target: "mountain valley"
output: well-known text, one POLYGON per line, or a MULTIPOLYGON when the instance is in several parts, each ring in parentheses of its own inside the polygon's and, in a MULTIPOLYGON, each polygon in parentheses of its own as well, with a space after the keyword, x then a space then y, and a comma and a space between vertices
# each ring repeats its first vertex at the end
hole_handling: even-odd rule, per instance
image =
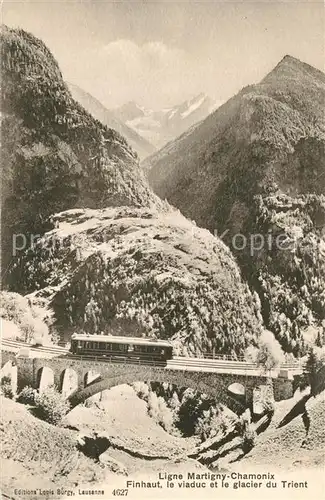
POLYGON ((127 125, 135 130, 158 148, 160 148, 170 141, 175 139, 188 129, 194 127, 211 113, 220 104, 203 93, 202 93, 178 105, 159 111, 155 111, 144 108, 131 101, 118 108, 112 110, 117 117, 127 125))
POLYGON ((157 149, 141 135, 136 132, 134 128, 128 126, 124 121, 120 120, 114 112, 109 110, 94 97, 76 85, 69 83, 68 86, 73 98, 83 106, 91 115, 109 128, 113 129, 126 138, 131 147, 138 153, 140 159, 143 159, 154 152, 157 149))
MULTIPOLYGON (((70 498, 70 491, 105 490, 105 498, 125 495, 127 480, 157 480, 158 473, 193 474, 256 472, 289 473, 300 482, 301 470, 323 474, 325 433, 325 148, 325 74, 288 55, 258 84, 247 86, 223 105, 202 94, 169 109, 153 112, 133 102, 109 110, 80 87, 64 81, 58 62, 42 40, 22 29, 3 27, 1 33, 1 135, 2 285, 0 313, 3 331, 0 384, 1 408, 0 412, 2 481, 4 499, 19 500, 23 489, 30 490, 30 500, 38 499, 35 484, 51 498, 70 498), (73 333, 89 335, 102 335, 97 346, 113 342, 107 336, 121 336, 134 349, 129 337, 139 337, 151 349, 157 339, 167 341, 174 360, 136 351, 82 353, 69 349, 73 333), (68 371, 76 376, 74 389, 63 390, 68 371), (74 406, 72 399, 86 388, 86 395, 74 406), (18 365, 23 369, 18 385, 18 365), (49 370, 53 377, 47 386, 49 370)), ((186 495, 198 498, 203 490, 214 499, 221 489, 187 488, 186 495)), ((152 490, 131 488, 132 498, 152 498, 152 490)), ((312 494, 321 481, 318 476, 307 491, 312 494)), ((231 479, 229 493, 242 488, 231 479)))

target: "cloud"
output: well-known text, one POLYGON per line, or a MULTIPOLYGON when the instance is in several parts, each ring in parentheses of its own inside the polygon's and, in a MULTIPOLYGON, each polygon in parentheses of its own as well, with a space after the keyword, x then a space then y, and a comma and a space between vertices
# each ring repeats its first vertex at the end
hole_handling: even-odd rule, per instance
POLYGON ((130 60, 137 60, 139 64, 145 64, 153 57, 158 58, 163 63, 169 62, 179 57, 184 57, 185 51, 175 48, 167 47, 165 43, 158 41, 154 41, 139 45, 133 41, 126 39, 121 39, 114 41, 103 47, 103 51, 107 57, 122 57, 125 61, 130 60))
POLYGON ((92 80, 97 79, 95 86, 98 90, 97 95, 106 101, 109 96, 116 101, 116 105, 129 100, 134 100, 154 106, 160 107, 158 100, 165 102, 183 99, 184 95, 184 89, 188 90, 189 94, 193 93, 192 85, 197 83, 197 65, 188 52, 179 48, 171 47, 160 41, 151 41, 140 45, 128 39, 118 39, 96 50, 87 60, 91 62, 88 71, 92 80), (99 96, 100 86, 105 89, 99 96), (106 85, 102 86, 104 78, 106 85))
POLYGON ((130 75, 132 70, 132 77, 143 78, 149 77, 152 71, 157 72, 165 71, 177 64, 183 65, 187 55, 185 51, 175 48, 168 47, 163 42, 157 41, 153 41, 140 45, 128 39, 119 39, 103 47, 100 56, 106 66, 122 69, 130 75))
POLYGON ((152 40, 140 45, 133 40, 121 38, 113 41, 108 44, 89 49, 76 62, 70 70, 73 74, 73 78, 69 76, 71 82, 77 84, 93 95, 109 108, 117 107, 128 101, 134 101, 146 107, 159 110, 163 107, 173 106, 203 91, 215 98, 215 75, 218 70, 218 65, 214 64, 208 56, 203 58, 196 54, 160 41, 152 40))

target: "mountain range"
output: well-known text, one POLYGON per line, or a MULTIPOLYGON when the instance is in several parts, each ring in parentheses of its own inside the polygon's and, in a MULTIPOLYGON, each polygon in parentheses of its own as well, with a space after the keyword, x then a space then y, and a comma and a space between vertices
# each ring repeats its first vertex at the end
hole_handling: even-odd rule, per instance
POLYGON ((106 126, 117 131, 127 140, 129 144, 137 153, 140 159, 142 159, 153 153, 157 149, 141 135, 139 135, 136 131, 121 120, 111 111, 106 108, 103 104, 90 94, 74 84, 68 82, 68 87, 74 99, 82 105, 89 113, 106 126))
POLYGON ((164 109, 157 111, 142 107, 133 101, 128 102, 118 108, 108 109, 96 98, 75 84, 68 83, 68 87, 74 99, 82 105, 89 113, 106 126, 119 132, 122 136, 126 138, 129 144, 138 155, 140 160, 143 160, 168 142, 175 139, 186 130, 194 126, 204 119, 215 109, 221 104, 202 93, 173 107, 164 109))
POLYGON ((276 333, 285 349, 297 351, 303 346, 304 338, 302 333, 308 326, 323 329, 325 315, 325 229, 325 122, 324 118, 325 92, 325 75, 320 71, 290 56, 285 56, 273 70, 258 84, 247 86, 198 125, 145 160, 143 165, 151 185, 159 196, 166 199, 199 225, 207 228, 215 234, 221 234, 236 256, 251 286, 260 296, 265 324, 276 333), (275 245, 277 235, 287 241, 287 252, 275 245), (254 249, 250 244, 255 234, 259 241, 254 249), (265 244, 267 234, 272 244, 265 244), (261 235, 266 238, 261 246, 261 235))
POLYGON ((157 111, 144 108, 133 101, 131 101, 118 108, 112 110, 118 119, 136 131, 154 145, 159 148, 180 135, 186 130, 190 128, 208 116, 221 103, 214 100, 202 93, 175 106, 157 111))
POLYGON ((214 349, 223 353, 241 355, 248 346, 257 343, 262 328, 258 297, 250 292, 230 251, 223 242, 205 230, 200 229, 152 192, 139 165, 137 155, 119 133, 103 124, 74 100, 55 59, 43 42, 27 32, 4 27, 1 32, 2 96, 1 103, 2 137, 1 171, 2 175, 2 218, 3 256, 7 269, 3 279, 7 290, 25 295, 32 301, 41 301, 49 311, 51 330, 68 338, 73 331, 159 337, 172 339, 178 352, 199 355, 214 349), (22 235, 18 244, 12 246, 17 234, 22 235))
POLYGON ((103 124, 74 100, 57 63, 42 41, 24 31, 5 28, 1 32, 2 54, 2 153, 1 157, 3 262, 8 269, 4 279, 7 289, 44 300, 53 313, 55 328, 68 332, 76 328, 94 333, 102 330, 161 336, 172 339, 180 348, 197 355, 215 348, 220 352, 241 354, 249 343, 256 343, 263 324, 274 333, 286 351, 299 355, 305 351, 306 334, 312 329, 320 334, 325 328, 325 205, 324 122, 325 74, 287 55, 259 84, 248 86, 202 121, 192 127, 139 165, 138 156, 119 133, 103 124), (18 233, 25 236, 24 252, 11 247, 18 233), (31 245, 29 239, 39 234, 39 243, 31 245), (276 244, 278 236, 285 241, 285 249, 276 244), (263 245, 256 243, 256 236, 265 238, 263 245), (148 185, 143 168, 156 193, 148 185), (239 236, 244 245, 234 244, 239 236), (176 209, 160 198, 167 198, 176 209), (51 249, 53 235, 56 243, 51 249), (191 220, 185 219, 179 209, 191 220))
MULTIPOLYGON (((3 431, 1 451, 3 497, 11 498, 28 486, 46 491, 102 491, 119 478, 139 478, 139 471, 156 476, 164 468, 175 475, 208 477, 211 470, 231 470, 241 478, 247 471, 259 474, 264 469, 276 474, 290 470, 290 480, 301 475, 302 468, 313 470, 316 487, 322 483, 324 464, 324 349, 320 349, 325 331, 325 207, 324 120, 325 74, 287 55, 260 83, 245 88, 216 111, 192 126, 140 165, 138 155, 116 129, 125 121, 138 119, 138 105, 126 106, 118 120, 80 89, 72 89, 64 82, 58 63, 41 40, 21 29, 1 28, 1 223, 3 284, 1 315, 11 339, 35 339, 47 322, 53 340, 69 341, 73 332, 170 339, 176 355, 201 357, 213 353, 249 357, 257 346, 262 367, 269 370, 283 355, 273 333, 286 351, 300 357, 310 351, 302 376, 294 377, 295 394, 290 400, 287 390, 277 395, 287 399, 273 402, 273 386, 292 387, 279 369, 279 381, 265 382, 268 371, 259 366, 253 403, 248 405, 240 384, 230 384, 225 374, 224 389, 247 409, 239 418, 219 402, 217 387, 214 399, 200 392, 202 373, 197 374, 197 390, 151 381, 119 386, 96 395, 68 412, 65 377, 73 388, 72 359, 61 377, 62 395, 53 387, 45 387, 50 379, 44 367, 39 391, 27 386, 17 395, 13 389, 14 363, 6 363, 2 370, 0 426, 3 431)), ((194 107, 194 101, 179 111, 179 118, 194 107)), ((237 480, 233 487, 247 485, 237 480)), ((140 144, 134 135, 133 148, 140 144)))

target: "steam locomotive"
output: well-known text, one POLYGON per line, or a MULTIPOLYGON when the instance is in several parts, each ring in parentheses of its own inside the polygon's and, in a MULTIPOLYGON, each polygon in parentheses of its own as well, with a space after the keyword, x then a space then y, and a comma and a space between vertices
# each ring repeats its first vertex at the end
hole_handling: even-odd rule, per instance
POLYGON ((83 355, 101 356, 106 357, 119 357, 145 360, 166 361, 173 357, 173 349, 172 344, 168 341, 144 338, 101 335, 73 334, 71 338, 71 343, 70 352, 74 354, 83 355))

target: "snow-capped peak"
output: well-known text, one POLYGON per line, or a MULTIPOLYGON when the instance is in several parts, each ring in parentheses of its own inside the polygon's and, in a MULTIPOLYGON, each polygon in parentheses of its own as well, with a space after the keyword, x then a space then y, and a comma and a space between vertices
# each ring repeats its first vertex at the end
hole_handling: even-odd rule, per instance
POLYGON ((127 103, 115 110, 118 118, 135 130, 157 147, 161 146, 180 135, 195 124, 206 118, 209 114, 217 108, 219 104, 202 92, 181 103, 172 107, 165 108, 159 111, 154 111, 147 109, 132 101, 127 103))
POLYGON ((200 95, 193 98, 189 101, 187 101, 188 105, 187 109, 183 112, 181 113, 181 117, 184 118, 188 116, 196 110, 203 104, 206 99, 210 99, 204 94, 200 94, 200 95))

